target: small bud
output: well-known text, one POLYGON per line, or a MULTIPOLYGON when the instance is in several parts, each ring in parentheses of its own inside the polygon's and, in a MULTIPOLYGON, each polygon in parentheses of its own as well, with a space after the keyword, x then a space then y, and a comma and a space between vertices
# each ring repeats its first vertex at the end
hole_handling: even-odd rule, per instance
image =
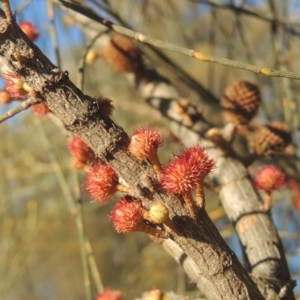
POLYGON ((47 105, 43 102, 36 104, 31 106, 31 108, 33 112, 36 116, 41 116, 46 115, 51 112, 47 105))
POLYGON ((4 90, 0 90, 0 104, 6 105, 10 103, 14 100, 11 96, 11 95, 7 90, 3 89, 4 90))
POLYGON ((104 292, 98 294, 96 300, 123 300, 123 296, 121 292, 118 290, 112 290, 109 288, 105 288, 104 292))
POLYGON ((144 65, 140 51, 136 45, 129 38, 119 35, 111 38, 111 40, 103 47, 102 52, 103 57, 105 58, 109 65, 119 72, 124 73, 139 73, 143 71, 144 65))
POLYGON ((268 166, 264 166, 256 173, 255 178, 255 184, 258 188, 262 189, 266 192, 264 204, 264 210, 266 211, 270 210, 271 206, 271 194, 273 190, 278 189, 279 189, 284 186, 285 182, 285 174, 277 167, 273 165, 266 165, 268 166))
POLYGON ((161 135, 158 130, 152 129, 148 126, 144 128, 142 127, 136 129, 133 134, 131 138, 130 143, 128 148, 131 153, 135 157, 140 160, 148 159, 151 163, 156 171, 159 178, 162 171, 162 168, 159 160, 157 154, 158 147, 160 147, 163 143, 163 139, 161 135))
POLYGON ((35 41, 39 36, 39 33, 34 25, 30 22, 21 22, 20 21, 19 26, 22 30, 27 36, 31 41, 35 41))
POLYGON ((115 228, 119 232, 138 232, 136 231, 142 232, 162 238, 168 238, 168 234, 163 230, 159 230, 147 224, 144 218, 144 215, 146 211, 142 206, 140 201, 124 198, 119 200, 113 209, 109 219, 112 221, 115 228))
POLYGON ((33 94, 34 91, 20 78, 22 77, 18 75, 11 72, 5 74, 5 88, 10 94, 14 99, 19 99, 30 93, 33 94))
POLYGON ((88 163, 94 160, 95 159, 93 151, 77 136, 73 136, 69 142, 68 145, 70 151, 73 158, 72 168, 77 169, 84 169, 89 170, 88 163))
POLYGON ((240 123, 249 123, 252 118, 256 115, 261 99, 260 91, 256 85, 244 80, 240 80, 230 85, 226 88, 222 102, 223 112, 224 117, 227 122, 240 123))
POLYGON ((164 224, 168 226, 170 228, 177 232, 177 229, 174 224, 171 220, 169 216, 169 212, 167 207, 161 203, 159 202, 152 204, 149 211, 143 216, 151 222, 157 224, 164 224))
POLYGON ((99 58, 99 53, 93 49, 90 49, 87 54, 86 56, 86 60, 85 58, 86 63, 90 65, 91 64, 99 58))

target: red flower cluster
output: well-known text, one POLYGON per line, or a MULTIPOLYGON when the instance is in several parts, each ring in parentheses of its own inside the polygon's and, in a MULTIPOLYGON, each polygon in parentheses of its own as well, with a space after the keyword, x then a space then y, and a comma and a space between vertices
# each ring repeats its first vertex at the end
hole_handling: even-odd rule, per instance
POLYGON ((86 181, 86 188, 92 197, 101 202, 104 202, 117 191, 118 179, 116 172, 108 165, 103 164, 99 161, 93 166, 92 166, 88 173, 86 181))
POLYGON ((277 167, 273 165, 266 165, 268 166, 264 166, 256 173, 255 180, 255 185, 259 188, 265 190, 266 192, 270 192, 275 189, 278 189, 284 186, 285 182, 285 174, 277 167))
POLYGON ((210 158, 202 147, 191 147, 190 149, 184 150, 178 155, 165 167, 163 171, 164 175, 161 183, 163 187, 167 192, 172 193, 184 195, 189 194, 196 188, 197 184, 201 184, 205 178, 212 170, 214 166, 214 160, 210 158))

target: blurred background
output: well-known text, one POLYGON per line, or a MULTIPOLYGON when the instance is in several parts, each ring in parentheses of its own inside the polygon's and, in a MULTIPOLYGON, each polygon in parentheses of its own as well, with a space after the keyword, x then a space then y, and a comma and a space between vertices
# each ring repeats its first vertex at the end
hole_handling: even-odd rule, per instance
MULTIPOLYGON (((97 284, 93 283, 93 299, 100 281, 105 286, 122 291, 125 300, 140 297, 144 291, 154 288, 189 295, 197 292, 196 287, 190 282, 181 269, 165 251, 143 234, 117 234, 108 218, 114 199, 104 204, 95 202, 85 193, 84 184, 85 172, 72 170, 66 134, 47 116, 36 117, 30 109, 0 125, 0 159, 1 163, 0 184, 1 205, 0 212, 0 291, 1 299, 10 300, 20 299, 24 300, 85 299, 84 276, 80 248, 80 235, 76 205, 78 197, 82 199, 82 215, 85 225, 85 236, 89 239, 94 255, 93 265, 101 277, 97 284), (83 191, 79 196, 78 187, 83 191)), ((300 0, 231 1, 171 0, 81 0, 82 4, 90 5, 97 14, 119 24, 160 40, 214 55, 277 69, 299 72, 300 26, 300 0)), ((287 175, 287 186, 274 194, 272 215, 284 245, 292 277, 299 281, 294 293, 300 298, 300 217, 300 175, 299 171, 300 139, 299 130, 300 96, 300 81, 284 78, 272 78, 215 64, 201 62, 181 55, 138 44, 144 53, 145 61, 173 83, 183 98, 200 107, 215 125, 221 125, 220 103, 225 87, 240 78, 258 84, 262 94, 262 103, 258 115, 252 122, 253 129, 271 120, 286 122, 293 137, 293 156, 260 159, 250 167, 250 174, 261 164, 276 163, 284 169, 287 175), (198 91, 205 89, 207 95, 198 91)), ((10 0, 18 22, 31 21, 40 33, 36 43, 55 65, 60 62, 62 70, 69 70, 70 78, 76 83, 79 77, 78 66, 90 40, 83 26, 55 1, 39 0, 10 0)), ((149 107, 123 74, 117 73, 103 59, 99 59, 86 67, 84 92, 92 96, 104 96, 112 99, 115 107, 112 119, 130 134, 139 125, 156 125, 164 135, 164 145, 159 152, 163 164, 183 145, 169 132, 168 126, 156 111, 149 107)), ((242 255, 238 240, 215 195, 208 192, 208 211, 222 235, 242 261, 242 255)), ((235 140, 235 148, 243 156, 247 151, 245 136, 235 140)), ((15 101, 6 105, 0 105, 0 115, 20 103, 15 101)), ((102 25, 98 24, 99 32, 106 30, 102 25)))

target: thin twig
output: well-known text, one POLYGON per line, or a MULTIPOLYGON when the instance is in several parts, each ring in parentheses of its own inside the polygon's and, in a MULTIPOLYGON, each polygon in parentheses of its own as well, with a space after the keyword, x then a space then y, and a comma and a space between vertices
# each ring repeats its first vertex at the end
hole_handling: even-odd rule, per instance
POLYGON ((84 15, 89 18, 95 21, 100 23, 108 28, 126 36, 133 38, 141 42, 153 45, 160 48, 185 55, 199 60, 204 62, 208 62, 215 63, 244 70, 271 77, 284 77, 293 79, 300 80, 300 74, 292 72, 277 70, 266 67, 257 66, 250 64, 221 57, 209 55, 195 50, 182 47, 169 43, 156 39, 152 38, 140 33, 129 29, 119 25, 117 25, 108 20, 101 17, 94 13, 93 11, 83 7, 75 2, 71 2, 64 0, 56 0, 60 3, 66 7, 84 15))
POLYGON ((58 39, 55 24, 54 19, 55 9, 54 4, 52 0, 48 1, 47 0, 48 11, 48 15, 50 22, 50 26, 49 28, 50 32, 50 36, 54 46, 55 51, 55 55, 57 62, 57 64, 60 68, 61 66, 61 61, 58 44, 58 39))
POLYGON ((98 38, 102 35, 108 31, 106 30, 98 33, 90 42, 86 48, 84 53, 79 63, 78 71, 78 75, 77 84, 79 88, 83 91, 84 91, 84 74, 86 62, 86 58, 89 51, 92 47, 98 38))
MULTIPOLYGON (((290 26, 300 26, 300 23, 292 22, 284 20, 276 19, 276 20, 272 17, 266 16, 268 15, 263 15, 249 10, 242 7, 239 7, 232 4, 222 4, 215 2, 217 1, 199 0, 189 0, 189 1, 201 4, 205 4, 215 8, 229 10, 233 11, 236 13, 247 15, 261 20, 264 21, 272 23, 277 22, 275 23, 281 26, 283 26, 289 25, 290 26)), ((294 30, 290 28, 291 33, 298 35, 300 34, 300 32, 294 30)))
POLYGON ((30 98, 24 101, 18 106, 8 111, 1 116, 0 117, 0 123, 1 123, 12 117, 21 112, 27 109, 33 105, 40 103, 42 101, 39 99, 34 97, 30 97, 30 98))
POLYGON ((2 4, 3 9, 5 13, 8 23, 11 23, 13 19, 13 15, 10 7, 10 3, 9 0, 0 0, 0 1, 2 4))
POLYGON ((90 271, 86 250, 85 245, 86 237, 84 219, 84 214, 82 201, 81 194, 80 185, 78 176, 78 172, 73 172, 74 181, 75 201, 75 205, 77 209, 77 213, 75 216, 77 231, 78 232, 80 249, 82 264, 83 270, 84 284, 85 292, 87 300, 92 300, 92 293, 90 275, 90 271))

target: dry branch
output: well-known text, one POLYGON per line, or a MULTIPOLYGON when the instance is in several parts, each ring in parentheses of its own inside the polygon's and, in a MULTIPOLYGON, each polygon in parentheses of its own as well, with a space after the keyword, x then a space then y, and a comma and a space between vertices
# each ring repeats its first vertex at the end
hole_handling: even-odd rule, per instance
MULTIPOLYGON (((209 127, 195 108, 190 107, 190 116, 194 121, 193 127, 189 128, 183 125, 182 116, 175 112, 172 107, 180 97, 176 89, 164 78, 152 70, 153 80, 150 82, 144 81, 139 78, 136 81, 140 82, 138 89, 143 97, 148 101, 148 103, 161 112, 163 116, 169 120, 170 128, 175 135, 187 146, 194 145, 200 142, 207 145, 211 150, 211 155, 215 157, 217 161, 218 167, 211 180, 218 183, 220 199, 225 209, 227 214, 234 226, 241 242, 249 270, 256 279, 257 284, 264 292, 264 296, 268 299, 274 299, 279 292, 282 286, 290 282, 290 275, 281 242, 274 224, 270 215, 259 211, 262 201, 250 182, 248 172, 239 160, 233 157, 224 157, 221 152, 215 149, 214 145, 202 137, 209 127), (264 285, 271 285, 267 290, 264 285)), ((94 28, 98 27, 92 22, 82 30, 90 37, 95 36, 94 28)), ((71 14, 76 18, 76 22, 83 22, 88 23, 86 19, 81 15, 71 14)), ((167 251, 173 253, 173 245, 167 241, 163 243, 167 251)), ((285 299, 294 299, 291 287, 285 296, 285 299)), ((185 268, 186 271, 193 279, 195 275, 190 268, 185 268)))
POLYGON ((26 84, 36 91, 53 113, 61 120, 70 131, 80 136, 94 151, 95 155, 112 166, 123 180, 131 187, 142 186, 145 191, 143 204, 147 209, 153 200, 162 201, 169 208, 171 216, 181 230, 180 235, 170 231, 170 236, 197 265, 202 273, 199 283, 209 299, 263 299, 258 289, 238 260, 233 252, 229 248, 208 216, 204 209, 197 211, 197 222, 187 217, 187 211, 175 197, 162 194, 158 192, 150 193, 141 180, 145 173, 155 179, 153 168, 147 162, 140 162, 130 156, 127 151, 128 136, 121 128, 100 111, 96 101, 81 92, 69 79, 67 73, 57 69, 23 33, 14 21, 9 23, 2 14, 0 20, 0 30, 1 36, 0 53, 12 71, 20 75, 26 84), (20 60, 15 59, 15 53, 19 54, 20 60))

